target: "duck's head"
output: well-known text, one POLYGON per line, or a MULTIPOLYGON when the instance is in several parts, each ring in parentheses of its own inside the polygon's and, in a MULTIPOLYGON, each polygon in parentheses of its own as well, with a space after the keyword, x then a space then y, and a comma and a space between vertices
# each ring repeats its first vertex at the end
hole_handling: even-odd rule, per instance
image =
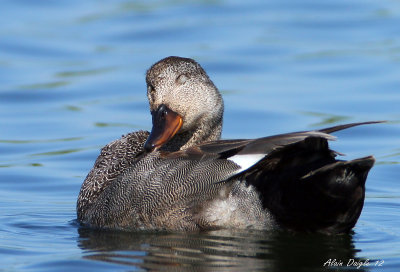
POLYGON ((223 106, 223 100, 218 90, 200 65, 192 59, 177 57, 167 57, 154 64, 146 73, 147 92, 152 116, 153 127, 149 137, 146 142, 145 148, 148 152, 157 149, 163 146, 168 150, 173 151, 186 148, 207 141, 220 139, 222 126, 223 106))

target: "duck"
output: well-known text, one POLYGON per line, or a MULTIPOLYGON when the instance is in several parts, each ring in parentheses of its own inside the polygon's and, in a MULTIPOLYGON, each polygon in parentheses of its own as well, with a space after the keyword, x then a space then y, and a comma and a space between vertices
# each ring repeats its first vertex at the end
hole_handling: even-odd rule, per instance
POLYGON ((253 139, 221 139, 224 105, 221 94, 200 64, 189 58, 171 56, 154 63, 146 73, 147 96, 152 117, 152 130, 131 132, 104 146, 82 185, 77 200, 77 219, 84 226, 100 229, 134 231, 142 230, 161 231, 203 231, 223 229, 243 229, 267 231, 282 230, 332 234, 348 233, 355 227, 363 207, 365 196, 365 185, 367 176, 375 161, 373 155, 348 161, 338 159, 342 154, 330 149, 328 142, 337 138, 331 133, 360 125, 372 124, 380 121, 346 124, 318 130, 295 132, 253 139))

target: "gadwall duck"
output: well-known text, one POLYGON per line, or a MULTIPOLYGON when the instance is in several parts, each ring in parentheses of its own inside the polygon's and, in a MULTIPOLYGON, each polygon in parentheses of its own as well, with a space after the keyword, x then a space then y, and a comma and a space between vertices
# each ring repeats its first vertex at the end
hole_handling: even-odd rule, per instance
POLYGON ((372 122, 347 124, 320 130, 291 133, 250 140, 220 140, 223 115, 223 101, 220 93, 201 66, 192 59, 177 57, 168 57, 154 64, 146 73, 147 91, 153 125, 151 133, 144 131, 132 132, 105 146, 82 185, 77 202, 77 217, 82 224, 95 228, 129 230, 159 230, 190 231, 219 229, 223 228, 268 230, 281 229, 332 234, 348 232, 355 226, 363 207, 367 174, 375 162, 372 156, 349 161, 334 159, 338 154, 328 148, 328 140, 335 139, 330 133, 362 124, 376 123, 372 122))

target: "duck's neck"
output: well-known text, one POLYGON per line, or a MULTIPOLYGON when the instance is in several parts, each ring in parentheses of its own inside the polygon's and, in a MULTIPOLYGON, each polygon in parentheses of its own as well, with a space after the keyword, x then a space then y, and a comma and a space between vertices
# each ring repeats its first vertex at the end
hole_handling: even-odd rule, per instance
POLYGON ((221 138, 222 126, 222 116, 219 120, 213 120, 216 122, 210 123, 200 123, 200 126, 192 130, 183 132, 174 136, 170 141, 161 148, 161 150, 172 152, 174 151, 183 150, 196 145, 211 141, 219 140, 221 138))

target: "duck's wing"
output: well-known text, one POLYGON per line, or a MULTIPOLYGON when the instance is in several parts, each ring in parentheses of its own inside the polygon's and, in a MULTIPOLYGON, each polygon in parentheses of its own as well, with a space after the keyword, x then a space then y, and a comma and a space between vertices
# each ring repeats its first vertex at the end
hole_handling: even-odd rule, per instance
POLYGON ((142 154, 144 150, 143 147, 144 143, 149 135, 149 132, 145 131, 139 131, 135 132, 129 133, 103 147, 91 170, 85 179, 80 190, 77 203, 77 212, 79 221, 83 219, 83 214, 109 184, 119 176, 134 163, 136 157, 142 154))
MULTIPOLYGON (((255 164, 265 157, 270 159, 277 152, 284 154, 290 151, 291 154, 300 153, 297 151, 304 150, 313 154, 313 160, 318 161, 314 156, 319 157, 318 154, 323 153, 325 158, 334 159, 338 155, 342 154, 329 149, 328 144, 328 140, 336 140, 336 137, 329 134, 331 133, 357 126, 371 124, 381 123, 386 121, 370 121, 368 122, 363 122, 340 125, 312 131, 303 131, 283 134, 254 139, 219 140, 205 143, 174 154, 178 156, 202 156, 203 153, 211 154, 215 154, 222 159, 228 159, 239 162, 246 161, 247 167, 242 167, 243 172, 255 164)), ((301 156, 292 158, 302 160, 301 156)), ((301 165, 300 160, 297 164, 301 165)))
POLYGON ((384 123, 387 121, 368 121, 366 122, 359 122, 346 124, 340 125, 335 126, 326 128, 319 130, 321 132, 330 134, 331 133, 349 128, 362 125, 375 124, 384 123))
POLYGON ((371 156, 350 161, 336 160, 337 153, 329 149, 326 134, 359 125, 370 124, 379 122, 366 122, 337 126, 320 130, 321 135, 314 134, 294 142, 272 149, 270 153, 248 170, 241 174, 247 183, 256 187, 262 198, 263 206, 271 212, 280 225, 286 228, 305 231, 331 233, 341 233, 350 231, 356 223, 363 207, 365 195, 365 184, 368 173, 376 160, 371 156))
POLYGON ((233 161, 241 167, 233 178, 245 180, 247 184, 255 187, 260 195, 264 208, 271 212, 282 227, 299 230, 333 233, 348 232, 354 227, 362 210, 365 194, 365 182, 369 171, 375 162, 372 156, 349 161, 336 160, 338 153, 328 148, 328 140, 336 139, 330 133, 360 125, 379 123, 379 122, 371 122, 355 123, 331 127, 315 131, 309 131, 285 134, 251 140, 218 141, 204 144, 197 147, 204 152, 218 154, 222 158, 233 161))
POLYGON ((357 126, 371 124, 381 123, 386 121, 371 121, 367 122, 362 122, 345 124, 312 131, 304 131, 282 134, 260 138, 254 139, 245 139, 223 140, 212 141, 196 146, 206 153, 220 154, 223 156, 229 157, 229 155, 238 153, 242 150, 241 154, 260 154, 258 153, 268 154, 272 151, 280 147, 283 147, 298 142, 300 142, 307 138, 311 137, 322 138, 328 140, 334 140, 337 138, 329 134, 331 133, 357 126))

